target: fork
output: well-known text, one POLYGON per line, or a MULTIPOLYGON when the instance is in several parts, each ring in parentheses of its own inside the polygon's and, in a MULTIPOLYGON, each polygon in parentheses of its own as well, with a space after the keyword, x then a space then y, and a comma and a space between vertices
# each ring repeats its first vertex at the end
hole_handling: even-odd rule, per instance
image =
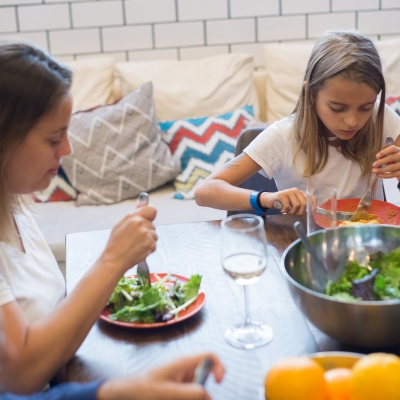
MULTIPOLYGON (((150 286, 150 277, 149 268, 146 259, 145 259, 139 263, 137 267, 137 274, 138 276, 141 280, 143 285, 146 286, 150 286)), ((149 201, 149 197, 147 192, 141 192, 139 196, 137 207, 141 207, 147 205, 149 201)))
MULTIPOLYGON (((350 221, 357 221, 362 218, 365 213, 369 210, 372 204, 372 190, 378 177, 376 173, 372 179, 371 179, 366 192, 361 199, 350 221)), ((394 141, 391 137, 386 137, 382 150, 389 146, 393 145, 394 141)))

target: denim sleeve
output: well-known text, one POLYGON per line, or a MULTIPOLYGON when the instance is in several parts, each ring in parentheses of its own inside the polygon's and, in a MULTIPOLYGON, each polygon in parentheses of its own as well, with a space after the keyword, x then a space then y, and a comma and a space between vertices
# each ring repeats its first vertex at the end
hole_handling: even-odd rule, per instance
POLYGON ((97 390, 104 381, 105 380, 98 380, 87 383, 65 383, 54 386, 46 392, 37 393, 32 395, 17 395, 9 393, 0 394, 0 400, 97 400, 97 390))

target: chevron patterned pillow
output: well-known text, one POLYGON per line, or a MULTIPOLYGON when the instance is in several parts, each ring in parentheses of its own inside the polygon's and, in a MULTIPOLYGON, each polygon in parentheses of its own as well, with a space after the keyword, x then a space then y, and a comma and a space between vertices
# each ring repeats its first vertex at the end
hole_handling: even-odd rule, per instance
POLYGON ((388 106, 391 107, 400 117, 400 96, 387 96, 385 101, 388 106))
POLYGON ((172 156, 168 146, 161 138, 161 132, 157 122, 153 97, 153 87, 151 82, 142 85, 115 104, 77 113, 72 116, 69 128, 69 134, 73 149, 73 153, 63 159, 63 168, 71 183, 79 192, 76 205, 112 204, 130 198, 135 197, 142 191, 149 191, 173 179, 180 171, 180 162, 172 156))
POLYGON ((69 201, 74 201, 77 197, 77 191, 73 188, 69 182, 67 177, 61 167, 60 168, 56 176, 52 179, 49 187, 42 191, 37 191, 33 194, 33 198, 35 202, 46 202, 69 201))
POLYGON ((179 199, 193 199, 196 187, 209 175, 234 157, 236 142, 240 133, 254 118, 253 106, 246 106, 216 117, 206 117, 178 120, 158 123, 163 133, 163 139, 169 144, 172 154, 180 159, 182 172, 176 177, 174 184, 176 191, 174 198, 179 199))

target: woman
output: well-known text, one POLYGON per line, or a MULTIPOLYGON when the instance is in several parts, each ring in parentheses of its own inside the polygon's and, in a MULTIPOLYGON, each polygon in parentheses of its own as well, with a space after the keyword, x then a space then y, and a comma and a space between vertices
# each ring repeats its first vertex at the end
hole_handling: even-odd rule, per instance
POLYGON ((101 255, 74 290, 65 298, 65 283, 53 256, 31 216, 29 194, 47 187, 60 166, 61 158, 71 152, 67 131, 72 109, 72 97, 70 92, 71 72, 46 53, 28 44, 4 42, 0 44, 0 306, 4 319, 5 336, 11 340, 16 355, 1 372, 0 384, 9 391, 23 394, 42 390, 59 369, 74 355, 100 314, 119 279, 125 272, 155 250, 157 238, 153 221, 157 212, 152 206, 144 206, 127 215, 113 229, 106 247, 101 255))

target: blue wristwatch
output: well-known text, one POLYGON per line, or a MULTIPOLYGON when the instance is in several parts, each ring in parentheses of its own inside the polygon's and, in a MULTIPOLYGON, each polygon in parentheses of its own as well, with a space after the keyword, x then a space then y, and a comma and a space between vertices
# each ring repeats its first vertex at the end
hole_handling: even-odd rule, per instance
POLYGON ((256 211, 257 215, 265 215, 268 209, 261 206, 260 199, 261 194, 265 191, 260 191, 254 190, 250 195, 250 199, 249 197, 250 203, 250 204, 255 211, 256 211))

